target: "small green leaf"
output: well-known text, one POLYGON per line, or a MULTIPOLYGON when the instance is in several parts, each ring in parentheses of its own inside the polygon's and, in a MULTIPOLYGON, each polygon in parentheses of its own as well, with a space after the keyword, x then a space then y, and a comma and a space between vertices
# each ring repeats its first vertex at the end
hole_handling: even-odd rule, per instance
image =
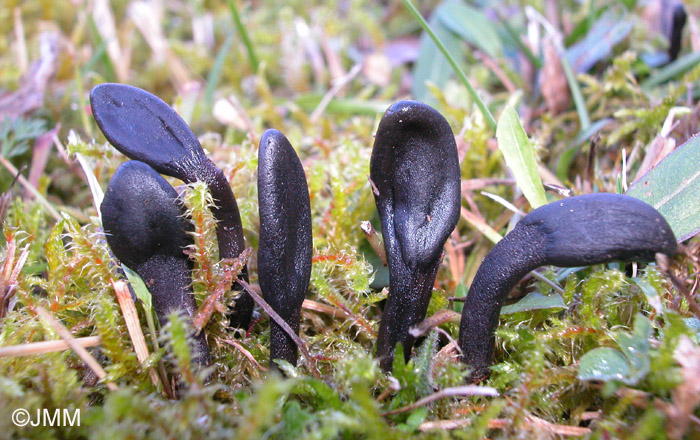
POLYGON ((694 137, 671 153, 654 168, 632 184, 626 194, 639 199, 649 204, 658 210, 668 222, 678 241, 684 241, 700 232, 700 178, 700 169, 697 165, 700 161, 700 137, 694 137))
POLYGON ((586 353, 580 360, 578 378, 581 380, 595 380, 610 381, 612 380, 625 381, 630 372, 630 368, 626 358, 620 351, 609 347, 600 347, 592 350, 586 353))
POLYGON ((423 421, 425 421, 429 410, 425 407, 421 407, 412 412, 410 416, 406 419, 405 425, 409 432, 415 432, 423 421))
POLYGON ((630 368, 626 384, 635 384, 645 376, 649 371, 650 366, 649 351, 650 347, 649 340, 652 330, 650 322, 645 316, 638 314, 635 320, 633 333, 631 335, 625 332, 619 332, 617 335, 617 342, 628 361, 630 368))
POLYGON ((534 148, 523 128, 516 112, 512 107, 506 107, 500 117, 496 134, 499 148, 503 153, 506 164, 513 174, 518 185, 534 209, 547 203, 543 186, 537 168, 537 162, 534 148))
POLYGON ((500 315, 507 315, 522 312, 526 312, 535 310, 559 308, 565 308, 566 306, 561 296, 555 293, 551 295, 545 296, 538 292, 531 292, 516 303, 511 305, 504 306, 501 310, 500 315))
POLYGON ((123 268, 128 280, 136 295, 143 303, 147 313, 152 313, 152 306, 151 295, 145 284, 139 275, 128 267, 122 263, 122 268, 123 268))

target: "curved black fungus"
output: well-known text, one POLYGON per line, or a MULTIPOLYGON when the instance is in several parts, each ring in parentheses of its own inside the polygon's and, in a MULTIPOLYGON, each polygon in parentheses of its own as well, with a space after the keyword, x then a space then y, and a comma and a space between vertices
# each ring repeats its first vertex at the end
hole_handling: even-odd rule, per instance
POLYGON ((501 308, 509 292, 526 274, 542 265, 572 267, 604 263, 614 261, 633 261, 642 262, 653 261, 657 252, 671 256, 676 253, 677 245, 674 235, 665 219, 651 206, 635 198, 623 195, 601 193, 573 197, 547 204, 526 215, 491 251, 482 262, 466 298, 460 326, 459 342, 463 353, 463 361, 473 369, 468 381, 477 382, 488 378, 494 354, 495 334, 501 308))
MULTIPOLYGON (((197 138, 184 121, 171 107, 155 95, 138 88, 121 84, 104 83, 93 88, 90 97, 93 115, 100 129, 111 144, 129 158, 144 162, 160 173, 177 178, 187 183, 202 181, 206 183, 216 205, 212 211, 218 222, 217 231, 220 258, 234 258, 240 255, 245 245, 240 215, 234 195, 224 174, 205 154, 197 138)), ((229 316, 233 326, 244 328, 249 326, 254 306, 252 298, 244 290, 236 302, 235 308, 229 316)), ((248 282, 247 270, 245 266, 239 277, 248 282)), ((242 290, 241 285, 234 285, 234 289, 242 290)))
MULTIPOLYGON (((312 259, 312 235, 309 192, 304 171, 297 155, 286 137, 278 130, 266 130, 262 137, 259 145, 258 183, 260 226, 258 260, 259 283, 265 300, 297 334, 299 330, 301 308, 309 283, 312 259)), ((297 365, 297 349, 295 341, 272 319, 270 343, 271 365, 275 359, 281 359, 297 365)))
POLYGON ((382 117, 375 138, 370 166, 370 176, 376 188, 375 199, 380 218, 390 274, 390 289, 380 326, 377 344, 377 353, 382 369, 387 371, 392 368, 395 346, 399 341, 403 344, 405 358, 409 358, 415 338, 409 334, 409 328, 424 319, 427 309, 445 241, 456 225, 459 218, 460 206, 460 172, 454 135, 448 123, 440 113, 426 104, 413 101, 401 101, 392 105, 382 117))
MULTIPOLYGON (((184 210, 175 191, 159 174, 146 164, 138 161, 128 161, 120 166, 111 179, 100 208, 107 241, 115 256, 124 264, 139 274, 151 292, 153 305, 161 325, 166 324, 168 315, 175 311, 182 313, 191 321, 198 310, 191 287, 192 262, 184 252, 185 248, 192 243, 192 236, 187 233, 193 229, 191 223, 184 218, 184 210)), ((208 346, 203 332, 194 338, 194 360, 202 366, 212 363, 208 346)))

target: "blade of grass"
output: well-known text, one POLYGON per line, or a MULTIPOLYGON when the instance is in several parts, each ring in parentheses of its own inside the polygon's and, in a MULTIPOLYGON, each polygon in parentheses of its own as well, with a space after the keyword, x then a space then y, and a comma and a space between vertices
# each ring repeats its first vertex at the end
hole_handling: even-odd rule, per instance
POLYGON ((11 162, 0 155, 0 163, 14 176, 16 176, 21 185, 33 195, 37 200, 56 221, 61 220, 61 216, 56 209, 25 177, 21 175, 11 162))
POLYGON ((649 93, 651 89, 672 79, 688 71, 700 62, 700 50, 683 56, 664 67, 641 83, 641 87, 644 92, 649 93))
POLYGON ((523 53, 529 60, 537 69, 541 69, 543 65, 543 61, 539 58, 535 56, 531 49, 521 40, 518 34, 508 21, 503 15, 501 11, 497 9, 495 9, 499 21, 503 26, 506 31, 511 38, 523 53))
POLYGON ((228 3, 235 26, 242 39, 248 55, 249 61, 255 74, 258 72, 259 62, 247 32, 241 20, 239 12, 234 0, 228 0, 228 3))
POLYGON ((215 61, 211 69, 207 78, 207 83, 205 91, 205 107, 209 110, 212 106, 214 93, 218 84, 219 83, 224 62, 233 42, 233 35, 232 33, 225 41, 216 55, 215 61))
POLYGON ((574 102, 580 120, 581 131, 586 131, 591 124, 589 115, 586 106, 586 104, 572 68, 570 64, 566 58, 561 35, 538 11, 528 5, 526 8, 526 15, 531 19, 540 23, 547 33, 551 36, 558 55, 573 98, 574 102))
POLYGON ((495 131, 497 127, 496 121, 469 81, 465 73, 461 68, 436 34, 420 13, 411 2, 410 0, 402 0, 403 4, 412 14, 419 23, 424 31, 429 35, 436 45, 447 59, 453 69, 458 76, 470 95, 477 105, 491 127, 495 131))

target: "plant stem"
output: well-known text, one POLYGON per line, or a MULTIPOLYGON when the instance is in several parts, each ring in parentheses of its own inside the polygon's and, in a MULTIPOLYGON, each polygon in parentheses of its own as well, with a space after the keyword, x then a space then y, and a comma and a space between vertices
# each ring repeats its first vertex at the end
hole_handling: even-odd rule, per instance
POLYGON ((439 38, 410 0, 402 0, 404 5, 414 16, 424 30, 431 38, 436 45, 446 58, 475 102, 493 130, 496 130, 497 124, 493 116, 479 96, 464 72, 460 67, 439 38))
POLYGON ((258 72, 259 63, 253 47, 247 32, 241 20, 239 12, 234 0, 228 0, 229 7, 236 27, 242 39, 247 51, 249 60, 255 74, 258 72))

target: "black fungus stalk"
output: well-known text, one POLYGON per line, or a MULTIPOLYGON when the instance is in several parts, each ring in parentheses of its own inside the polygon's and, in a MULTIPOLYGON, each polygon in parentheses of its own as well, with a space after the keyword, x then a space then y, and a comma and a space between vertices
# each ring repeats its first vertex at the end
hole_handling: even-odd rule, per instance
MULTIPOLYGON (((175 191, 159 174, 146 164, 136 161, 129 161, 120 166, 111 179, 101 206, 103 225, 107 241, 114 255, 124 264, 139 274, 151 293, 153 306, 161 325, 165 325, 170 314, 174 312, 181 313, 191 322, 197 311, 196 303, 191 287, 192 262, 184 251, 192 242, 192 225, 184 217, 185 211, 175 191)), ((212 362, 204 333, 194 337, 194 361, 201 365, 208 365, 212 362)))
MULTIPOLYGON (((312 235, 309 192, 303 168, 292 146, 283 134, 276 130, 266 130, 261 139, 259 149, 258 176, 258 188, 260 223, 258 258, 259 283, 265 300, 285 321, 295 332, 299 331, 301 307, 309 284, 312 260, 312 235)), ((271 319, 270 353, 272 366, 276 358, 297 365, 297 348, 295 342, 275 321, 271 319)))
POLYGON ((375 199, 380 218, 390 274, 390 287, 380 326, 377 344, 377 356, 384 371, 391 371, 396 343, 402 343, 406 360, 410 357, 415 338, 409 334, 409 328, 418 323, 425 317, 445 241, 456 225, 459 218, 460 204, 460 172, 455 140, 449 124, 436 110, 425 104, 413 101, 401 101, 391 106, 384 115, 376 133, 370 166, 370 176, 376 188, 375 199))
POLYGON ((510 290, 529 272, 543 265, 574 267, 617 261, 629 261, 646 262, 654 260, 656 253, 662 253, 670 256, 676 253, 677 245, 674 235, 665 219, 651 206, 635 198, 616 194, 591 194, 565 199, 545 205, 529 213, 492 250, 483 261, 475 277, 465 301, 460 328, 459 340, 463 355, 463 361, 472 368, 469 381, 476 382, 488 378, 494 354, 495 334, 501 308, 510 290))
MULTIPOLYGON (((240 215, 234 195, 224 174, 205 154, 197 138, 178 114, 161 99, 141 89, 127 85, 105 83, 92 88, 90 97, 93 114, 99 127, 109 142, 121 152, 130 158, 144 162, 160 173, 177 178, 187 183, 202 181, 206 183, 215 202, 212 212, 217 221, 217 236, 220 258, 236 258, 243 252, 245 245, 240 215)), ((233 326, 245 328, 249 326, 254 305, 251 296, 242 291, 230 316, 233 326)), ((244 267, 239 277, 247 281, 247 268, 244 267)), ((243 290, 236 283, 234 289, 243 290)))

